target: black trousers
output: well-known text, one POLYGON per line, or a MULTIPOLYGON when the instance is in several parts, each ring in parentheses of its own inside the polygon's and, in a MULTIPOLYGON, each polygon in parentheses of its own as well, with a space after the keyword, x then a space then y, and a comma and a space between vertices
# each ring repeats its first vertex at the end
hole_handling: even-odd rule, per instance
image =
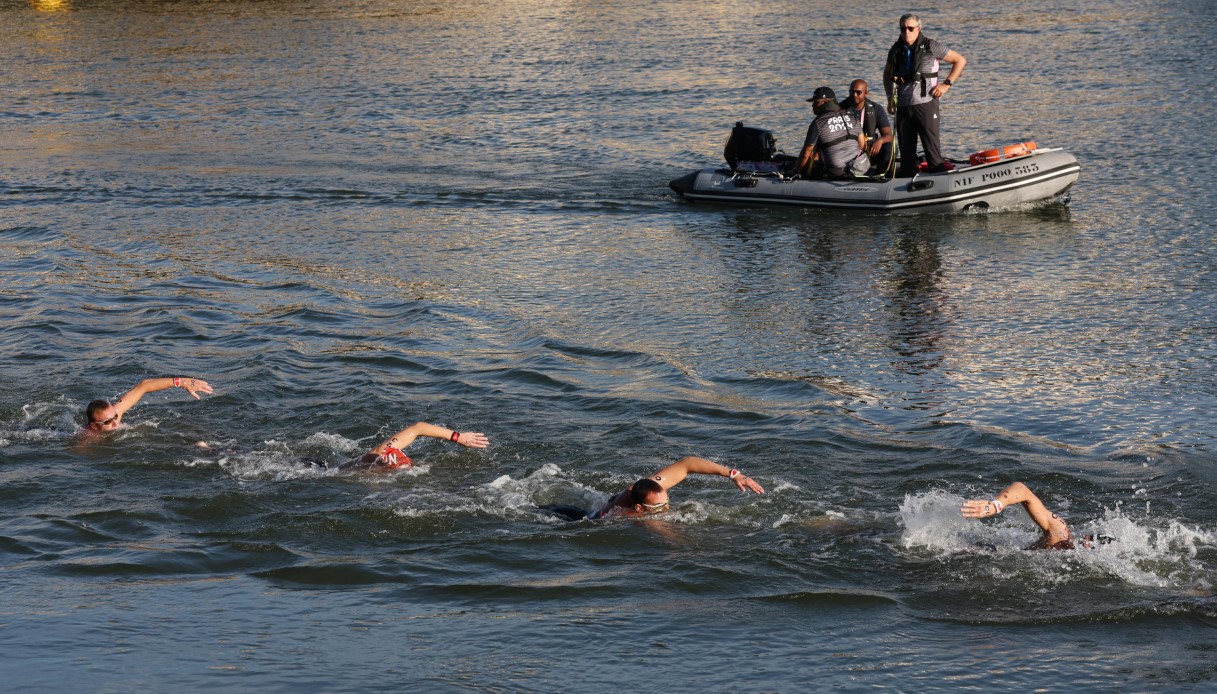
POLYGON ((872 175, 881 175, 888 171, 891 167, 893 152, 893 143, 887 143, 882 145, 879 153, 874 157, 870 157, 871 169, 872 175))
POLYGON ((939 100, 935 99, 928 103, 898 108, 896 129, 900 153, 900 169, 911 172, 918 166, 917 143, 920 138, 926 161, 931 168, 941 165, 944 161, 941 151, 939 135, 939 100))

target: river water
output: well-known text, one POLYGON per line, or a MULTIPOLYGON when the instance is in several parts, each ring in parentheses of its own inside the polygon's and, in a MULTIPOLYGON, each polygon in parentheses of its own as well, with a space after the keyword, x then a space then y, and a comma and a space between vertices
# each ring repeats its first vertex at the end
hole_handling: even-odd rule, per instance
POLYGON ((1083 171, 1069 203, 983 215, 907 217, 686 205, 666 190, 667 180, 717 161, 733 121, 772 128, 783 150, 798 152, 814 88, 867 77, 875 90, 903 6, 889 2, 498 2, 0 0, 4 63, 0 84, 0 666, 6 687, 30 691, 351 691, 842 691, 1019 688, 1084 691, 1208 688, 1217 675, 1217 427, 1214 133, 1216 10, 1208 1, 949 3, 924 12, 925 31, 969 58, 965 74, 943 103, 944 148, 951 157, 1025 139, 1074 152, 1083 171), (560 522, 535 511, 539 503, 591 505, 685 454, 739 466, 769 490, 745 497, 723 478, 694 476, 673 490, 673 509, 650 522, 560 522), (962 499, 988 496, 1021 479, 1077 529, 1113 538, 1095 550, 1024 552, 1036 533, 1021 508, 982 522, 958 517, 962 499), (410 448, 416 469, 380 476, 313 466, 347 459, 419 419, 491 437, 483 452, 425 439, 410 448), (80 411, 91 398, 116 398, 142 378, 181 374, 208 379, 216 393, 195 403, 180 389, 147 395, 112 438, 80 447, 80 411))

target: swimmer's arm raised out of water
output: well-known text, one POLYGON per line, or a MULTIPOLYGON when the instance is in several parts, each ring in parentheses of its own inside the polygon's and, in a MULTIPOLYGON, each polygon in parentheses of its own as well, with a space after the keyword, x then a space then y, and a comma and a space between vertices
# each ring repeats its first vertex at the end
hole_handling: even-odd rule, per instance
POLYGON ((693 456, 687 456, 659 471, 650 477, 666 490, 678 484, 686 478, 688 474, 697 474, 716 475, 729 478, 742 491, 751 491, 758 494, 764 493, 763 487, 747 476, 739 472, 705 459, 693 456))
POLYGON ((1048 510, 1038 497, 1022 482, 1014 482, 997 495, 994 500, 966 500, 960 512, 966 518, 982 518, 999 514, 1004 507, 1014 504, 1023 504, 1031 518, 1044 533, 1044 540, 1050 545, 1071 540, 1071 535, 1067 525, 1060 517, 1048 510))
POLYGON ((88 404, 85 411, 86 425, 84 433, 88 435, 111 431, 120 427, 124 414, 147 394, 175 387, 186 389, 194 399, 200 399, 199 392, 209 394, 213 392, 211 386, 204 380, 187 377, 145 378, 115 402, 111 403, 105 400, 94 400, 88 404))
POLYGON ((489 442, 484 434, 476 432, 460 432, 423 422, 417 422, 396 433, 374 448, 369 452, 377 455, 384 453, 386 449, 391 448, 400 450, 404 449, 420 436, 449 440, 470 448, 486 448, 489 442))
POLYGON ((214 390, 205 380, 185 377, 166 377, 158 378, 144 379, 113 404, 119 415, 123 414, 138 402, 146 394, 176 387, 184 388, 195 400, 201 399, 199 393, 211 394, 214 390))

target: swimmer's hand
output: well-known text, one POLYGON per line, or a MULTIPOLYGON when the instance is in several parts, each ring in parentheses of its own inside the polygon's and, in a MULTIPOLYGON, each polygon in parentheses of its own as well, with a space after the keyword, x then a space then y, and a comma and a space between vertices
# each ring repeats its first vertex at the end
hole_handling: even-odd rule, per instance
POLYGON ((475 432, 460 432, 459 437, 456 442, 463 446, 471 448, 484 448, 488 446, 489 442, 488 438, 483 433, 475 432))
POLYGON ((735 476, 732 480, 740 491, 751 491, 757 494, 763 494, 765 491, 761 485, 749 477, 741 473, 735 476))
POLYGON ((180 386, 188 392, 193 397, 197 400, 201 399, 198 393, 213 394, 213 389, 207 382, 200 379, 186 378, 180 378, 180 386))
POLYGON ((966 500, 961 510, 961 515, 966 518, 983 518, 996 515, 1001 512, 1003 506, 994 500, 966 500))

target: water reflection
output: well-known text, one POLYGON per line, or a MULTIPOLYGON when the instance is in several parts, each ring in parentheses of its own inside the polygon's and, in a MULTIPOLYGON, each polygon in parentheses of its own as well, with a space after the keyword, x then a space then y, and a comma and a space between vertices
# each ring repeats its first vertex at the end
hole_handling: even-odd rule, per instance
POLYGON ((40 12, 54 13, 55 12, 65 12, 72 9, 70 0, 31 0, 30 4, 33 9, 40 12))
POLYGON ((950 316, 944 308, 948 302, 940 284, 942 277, 942 260, 937 239, 933 234, 907 228, 898 231, 881 263, 890 278, 885 284, 886 301, 891 321, 889 347, 897 357, 893 364, 894 371, 915 375, 937 369, 941 364, 944 356, 939 348, 950 316))
POLYGON ((834 379, 872 394, 884 413, 873 414, 891 425, 919 427, 927 412, 968 411, 976 399, 1006 394, 1009 345, 1020 345, 1024 331, 1017 323, 1039 320, 1009 300, 1020 282, 1043 294, 1043 277, 1032 269, 1044 258, 1070 253, 1074 248, 1072 214, 1067 206, 1054 204, 1003 214, 917 217, 849 216, 804 210, 734 209, 694 215, 685 232, 708 243, 729 289, 725 307, 743 333, 751 336, 746 357, 765 373, 791 378, 834 379), (998 268, 1010 279, 1005 284, 990 281, 998 268), (1026 266, 1026 278, 1016 270, 1026 266))

